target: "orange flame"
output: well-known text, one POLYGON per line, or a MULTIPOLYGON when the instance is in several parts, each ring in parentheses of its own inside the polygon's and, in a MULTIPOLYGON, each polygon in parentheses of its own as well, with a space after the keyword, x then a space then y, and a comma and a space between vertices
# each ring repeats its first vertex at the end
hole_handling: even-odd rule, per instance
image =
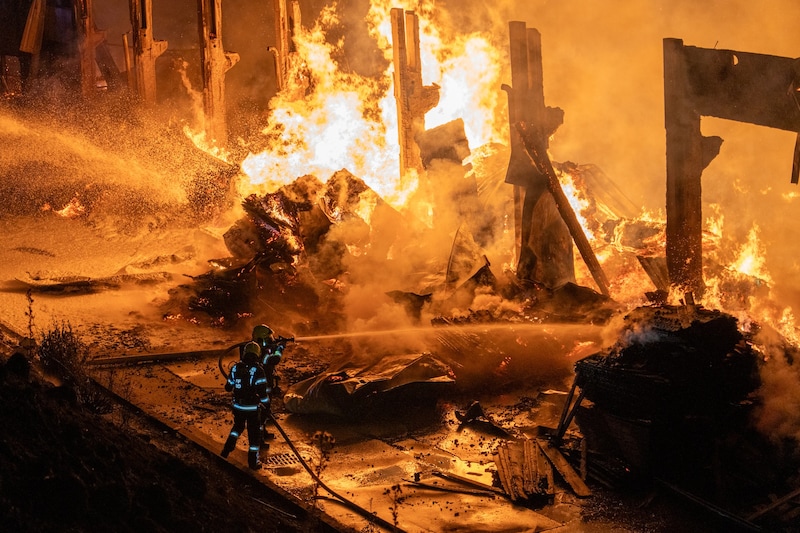
MULTIPOLYGON (((344 168, 362 179, 393 207, 403 209, 418 186, 418 178, 413 171, 404 176, 399 176, 399 149, 391 63, 378 80, 342 70, 334 58, 340 55, 342 43, 326 42, 326 29, 339 22, 333 5, 323 10, 313 28, 301 30, 294 36, 298 57, 288 78, 292 83, 275 96, 270 104, 270 121, 263 131, 269 146, 264 151, 249 154, 240 167, 250 180, 240 185, 241 193, 270 192, 302 175, 313 174, 325 181, 333 173, 344 168)), ((426 127, 431 127, 462 117, 470 145, 476 146, 501 138, 501 128, 495 127, 498 121, 500 52, 492 45, 488 37, 477 34, 449 39, 442 36, 433 22, 434 11, 411 3, 373 2, 366 20, 387 60, 392 57, 390 12, 392 7, 415 9, 420 18, 420 42, 424 84, 437 83, 441 88, 441 105, 428 113, 426 127)))
POLYGON ((87 209, 83 206, 78 198, 74 197, 71 201, 60 210, 53 210, 54 213, 62 217, 67 218, 75 218, 85 214, 87 209))

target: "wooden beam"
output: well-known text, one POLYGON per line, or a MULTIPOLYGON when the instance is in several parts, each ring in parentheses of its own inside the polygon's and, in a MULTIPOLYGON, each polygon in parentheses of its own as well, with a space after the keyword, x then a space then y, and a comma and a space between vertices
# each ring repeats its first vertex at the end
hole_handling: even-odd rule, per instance
POLYGON ((219 147, 224 147, 227 143, 226 104, 225 97, 225 73, 239 61, 239 54, 224 52, 222 36, 222 0, 198 0, 199 8, 199 23, 203 81, 203 97, 206 135, 209 142, 219 147))
POLYGON ((547 148, 551 136, 563 121, 563 110, 545 106, 544 99, 541 34, 536 29, 527 27, 525 22, 513 21, 509 23, 510 55, 512 86, 502 85, 509 99, 510 144, 511 153, 505 182, 514 186, 515 238, 515 248, 517 259, 517 276, 521 279, 530 279, 553 287, 567 281, 574 281, 574 267, 572 249, 566 226, 562 224, 548 224, 548 220, 558 220, 556 207, 550 197, 544 194, 547 190, 547 178, 532 163, 525 150, 515 125, 523 122, 539 144, 547 148), (555 247, 554 243, 565 243, 555 247))
POLYGON ((800 497, 800 489, 797 489, 793 491, 780 498, 779 498, 750 515, 745 519, 748 521, 752 521, 780 506, 796 498, 800 497))
POLYGON ((537 144, 535 137, 529 134, 524 123, 518 123, 517 128, 526 152, 535 166, 547 179, 547 186, 555 201, 560 215, 566 224, 575 243, 595 282, 603 295, 609 296, 609 286, 607 278, 571 206, 562 189, 545 149, 541 144, 537 144))
POLYGON ((400 151, 400 174, 405 175, 409 170, 424 171, 418 147, 415 140, 416 135, 424 131, 424 115, 439 103, 439 89, 438 85, 422 86, 421 60, 419 42, 419 23, 417 15, 411 11, 405 11, 400 8, 393 8, 390 13, 391 17, 394 73, 394 94, 397 108, 398 124, 398 136, 400 151))
MULTIPOLYGON (((132 35, 134 75, 133 77, 138 96, 146 104, 155 104, 157 95, 156 69, 155 64, 157 59, 167 50, 168 44, 166 40, 153 40, 153 23, 152 0, 129 0, 132 35)), ((127 45, 126 47, 126 65, 127 63, 127 45)))
POLYGON ((275 67, 278 90, 286 89, 288 79, 296 53, 294 37, 301 25, 301 14, 298 0, 274 0, 276 46, 267 49, 274 54, 275 67))
POLYGON ((542 440, 537 440, 539 446, 553 466, 570 486, 577 496, 582 497, 589 497, 592 493, 590 489, 575 471, 559 450, 546 441, 542 440))
MULTIPOLYGON (((663 40, 665 114, 667 169, 667 198, 666 253, 670 285, 701 297, 705 289, 702 273, 702 172, 719 152, 722 141, 719 137, 703 137, 700 131, 701 116, 712 116, 792 131, 800 133, 800 108, 797 89, 800 85, 800 71, 797 66, 798 59, 728 50, 707 49, 684 46, 682 39, 667 39, 663 40)), ((791 181, 797 184, 800 173, 800 142, 795 149, 791 181)))
POLYGON ((73 5, 75 15, 80 68, 81 90, 82 95, 87 98, 93 97, 97 93, 96 78, 96 47, 106 39, 106 32, 97 30, 94 23, 92 0, 76 0, 73 5))

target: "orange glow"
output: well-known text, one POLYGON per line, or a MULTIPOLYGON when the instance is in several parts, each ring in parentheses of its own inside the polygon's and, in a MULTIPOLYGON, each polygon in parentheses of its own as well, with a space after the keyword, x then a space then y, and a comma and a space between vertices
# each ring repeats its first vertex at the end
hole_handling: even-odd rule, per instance
POLYGON ((501 53, 485 35, 446 37, 435 27, 433 10, 417 6, 410 2, 373 2, 366 20, 371 32, 389 62, 386 72, 378 79, 367 78, 341 69, 334 57, 340 56, 342 43, 326 42, 326 29, 338 22, 335 7, 325 8, 313 28, 301 30, 295 37, 298 59, 289 75, 287 85, 270 103, 271 111, 269 123, 262 131, 269 145, 262 151, 249 154, 240 166, 248 179, 239 185, 241 194, 271 192, 303 175, 312 174, 325 182, 337 170, 346 169, 363 180, 394 208, 403 210, 418 187, 418 177, 414 171, 399 177, 399 152, 396 107, 394 99, 390 12, 394 6, 414 10, 420 18, 420 43, 424 85, 440 85, 441 104, 426 115, 426 127, 430 128, 458 118, 464 119, 469 144, 473 148, 502 138, 502 114, 497 108, 501 105, 500 78, 501 53))
POLYGON ((739 251, 738 255, 731 267, 741 274, 761 279, 768 283, 773 282, 765 265, 765 252, 759 238, 759 227, 754 224, 749 233, 747 242, 742 247, 739 251))
POLYGON ((80 200, 75 196, 71 201, 60 210, 54 210, 54 213, 65 218, 75 218, 85 214, 86 208, 81 204, 80 200))
MULTIPOLYGON (((506 144, 509 136, 504 93, 498 88, 509 77, 502 67, 508 64, 506 41, 496 42, 491 32, 450 35, 434 4, 407 0, 373 0, 366 16, 367 27, 388 64, 381 76, 365 77, 343 67, 337 58, 344 57, 343 42, 329 42, 327 30, 339 24, 336 5, 324 8, 312 28, 301 28, 294 36, 296 55, 292 57, 283 89, 271 100, 269 117, 258 149, 253 148, 241 163, 240 196, 269 193, 309 173, 323 182, 344 168, 376 191, 374 195, 362 194, 351 210, 369 225, 380 200, 403 212, 413 211, 415 219, 431 227, 435 201, 420 192, 420 178, 414 169, 400 176, 397 116, 393 82, 391 11, 394 7, 412 11, 419 17, 421 69, 423 85, 439 85, 440 103, 425 115, 426 130, 459 118, 463 120, 473 159, 493 143, 506 144)), ((581 175, 561 172, 558 179, 609 281, 611 296, 618 302, 631 307, 648 303, 645 294, 657 289, 641 265, 645 259, 659 265, 666 252, 665 213, 642 212, 634 219, 619 218, 588 191, 581 175)), ((741 247, 723 240, 724 219, 718 206, 711 205, 703 234, 704 279, 708 288, 702 304, 734 313, 753 306, 747 287, 762 290, 771 283, 757 226, 752 229, 741 247)), ((579 254, 575 253, 576 281, 583 286, 596 287, 592 277, 579 254)), ((187 126, 184 133, 199 147, 226 161, 228 156, 208 146, 203 135, 187 126)), ((789 309, 769 313, 773 325, 785 324, 781 331, 792 330, 795 318, 789 309)), ((513 215, 504 212, 504 236, 501 245, 513 251, 513 215)), ((502 270, 514 271, 515 253, 503 254, 502 270)), ((201 97, 194 91, 197 124, 202 124, 201 97)), ((677 304, 682 295, 669 293, 668 302, 677 304)), ((336 220, 342 213, 330 212, 326 214, 336 220)), ((366 253, 351 244, 353 254, 366 253)), ((793 199, 796 193, 787 193, 784 198, 793 199)))

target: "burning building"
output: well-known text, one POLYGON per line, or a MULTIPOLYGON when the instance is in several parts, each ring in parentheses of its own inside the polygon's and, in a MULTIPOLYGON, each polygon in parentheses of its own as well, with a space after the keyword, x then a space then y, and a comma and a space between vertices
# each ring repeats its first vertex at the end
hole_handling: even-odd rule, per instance
MULTIPOLYGON (((798 240, 778 234, 775 221, 756 218, 756 202, 785 214, 797 200, 796 190, 778 188, 797 179, 748 181, 724 165, 725 156, 744 157, 747 148, 726 153, 714 136, 700 136, 700 117, 722 117, 797 132, 797 51, 771 42, 762 56, 753 40, 714 43, 679 23, 693 14, 687 5, 670 5, 661 28, 629 23, 626 35, 589 17, 589 9, 476 5, 474 13, 421 3, 362 2, 355 6, 277 0, 267 7, 211 1, 166 4, 131 0, 116 9, 103 2, 24 2, 12 13, 2 50, 5 109, 0 114, 8 149, 0 152, 8 214, 63 217, 112 235, 142 237, 179 230, 204 244, 157 256, 137 240, 135 258, 116 261, 113 271, 50 262, 48 270, 14 272, 14 290, 96 292, 126 284, 169 284, 155 306, 165 325, 235 332, 261 320, 299 335, 377 332, 425 327, 578 325, 613 326, 622 318, 661 312, 695 313, 668 334, 710 337, 725 345, 674 343, 669 377, 651 369, 664 362, 639 344, 617 344, 625 330, 608 329, 610 339, 592 338, 593 351, 571 338, 558 348, 566 354, 597 352, 576 364, 576 385, 604 416, 649 421, 665 430, 661 414, 620 412, 627 369, 648 369, 649 384, 672 385, 679 376, 692 376, 690 392, 714 412, 681 411, 680 418, 720 417, 728 404, 757 399, 751 415, 762 432, 781 439, 797 438, 800 417, 790 408, 776 408, 772 396, 797 372, 780 341, 763 350, 742 351, 749 324, 768 325, 790 344, 798 339, 793 314, 799 294, 789 278, 797 259, 785 260, 798 240), (663 133, 635 133, 666 110, 667 145, 666 216, 657 213, 663 199, 663 133), (737 373, 706 359, 700 373, 695 353, 741 364, 737 373), (708 395, 707 382, 736 390, 730 396, 708 395), (614 59, 612 68, 594 69, 600 49, 614 59), (595 104, 602 91, 616 95, 610 105, 595 104), (732 208, 736 196, 760 199, 732 208), (123 27, 119 40, 102 28, 123 27), (44 139, 45 151, 35 148, 33 138, 44 139), (674 35, 706 47, 685 46, 674 35), (756 360, 762 375, 752 382, 756 360), (764 112, 758 105, 780 103, 764 112)), ((531 378, 532 342, 517 331, 505 338, 448 331, 434 341, 461 381, 476 384, 483 373, 531 378), (465 361, 465 351, 483 356, 465 361)), ((652 8, 629 2, 616 13, 631 20, 647 19, 652 8)), ((598 435, 597 419, 584 405, 579 428, 598 435)), ((14 244, 16 253, 50 258, 50 248, 14 244)), ((765 144, 754 158, 765 169, 773 162, 765 144)), ((790 162, 797 148, 774 158, 790 162)), ((447 375, 441 360, 430 366, 447 375)))

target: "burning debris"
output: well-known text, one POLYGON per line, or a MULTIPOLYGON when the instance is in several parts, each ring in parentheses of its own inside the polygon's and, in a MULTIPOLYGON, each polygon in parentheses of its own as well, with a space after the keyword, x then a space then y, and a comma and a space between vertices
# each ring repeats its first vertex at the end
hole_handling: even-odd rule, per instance
POLYGON ((605 352, 579 361, 576 365, 576 384, 596 407, 626 418, 668 424, 677 419, 690 418, 725 419, 758 387, 757 370, 758 352, 739 330, 737 319, 731 315, 694 306, 659 306, 638 308, 625 316, 626 327, 617 343, 605 352))
POLYGON ((791 491, 793 481, 779 474, 797 468, 796 458, 767 442, 768 436, 752 431, 759 404, 760 371, 764 365, 764 357, 758 339, 759 328, 749 323, 749 332, 743 333, 736 318, 723 312, 692 305, 676 306, 640 307, 628 313, 618 341, 606 350, 578 361, 575 366, 575 379, 555 434, 557 440, 564 436, 574 416, 587 444, 589 476, 601 483, 615 485, 654 479, 671 489, 691 497, 733 521, 744 523, 739 510, 754 507, 767 491, 791 491), (758 449, 759 460, 751 456, 758 449))
MULTIPOLYGON (((199 296, 190 304, 192 308, 229 322, 253 313, 253 303, 261 296, 302 292, 309 304, 327 312, 340 306, 337 300, 343 298, 352 284, 361 283, 364 269, 385 269, 387 276, 380 284, 383 294, 407 313, 408 320, 417 324, 425 317, 437 324, 495 321, 538 322, 559 321, 603 323, 620 308, 609 298, 571 282, 552 289, 540 283, 522 283, 510 276, 497 277, 482 249, 468 230, 457 230, 446 264, 431 263, 431 258, 412 251, 416 241, 427 238, 407 218, 391 207, 361 180, 343 170, 331 176, 325 184, 310 176, 303 177, 273 193, 249 196, 242 203, 246 215, 225 232, 225 243, 233 257, 214 262, 221 267, 195 279, 199 296), (471 308, 477 300, 492 296, 512 303, 490 310, 471 308), (402 264, 398 257, 407 251, 411 252, 408 258, 421 263, 402 264), (391 283, 406 285, 416 283, 417 290, 400 290, 391 283), (398 264, 406 273, 398 272, 398 264)), ((306 307, 310 315, 294 317, 301 322, 325 322, 322 314, 306 307)), ((336 311, 326 319, 328 324, 335 324, 336 311)), ((280 308, 281 303, 270 297, 270 304, 280 308)), ((434 229, 422 232, 429 236, 434 229)))

